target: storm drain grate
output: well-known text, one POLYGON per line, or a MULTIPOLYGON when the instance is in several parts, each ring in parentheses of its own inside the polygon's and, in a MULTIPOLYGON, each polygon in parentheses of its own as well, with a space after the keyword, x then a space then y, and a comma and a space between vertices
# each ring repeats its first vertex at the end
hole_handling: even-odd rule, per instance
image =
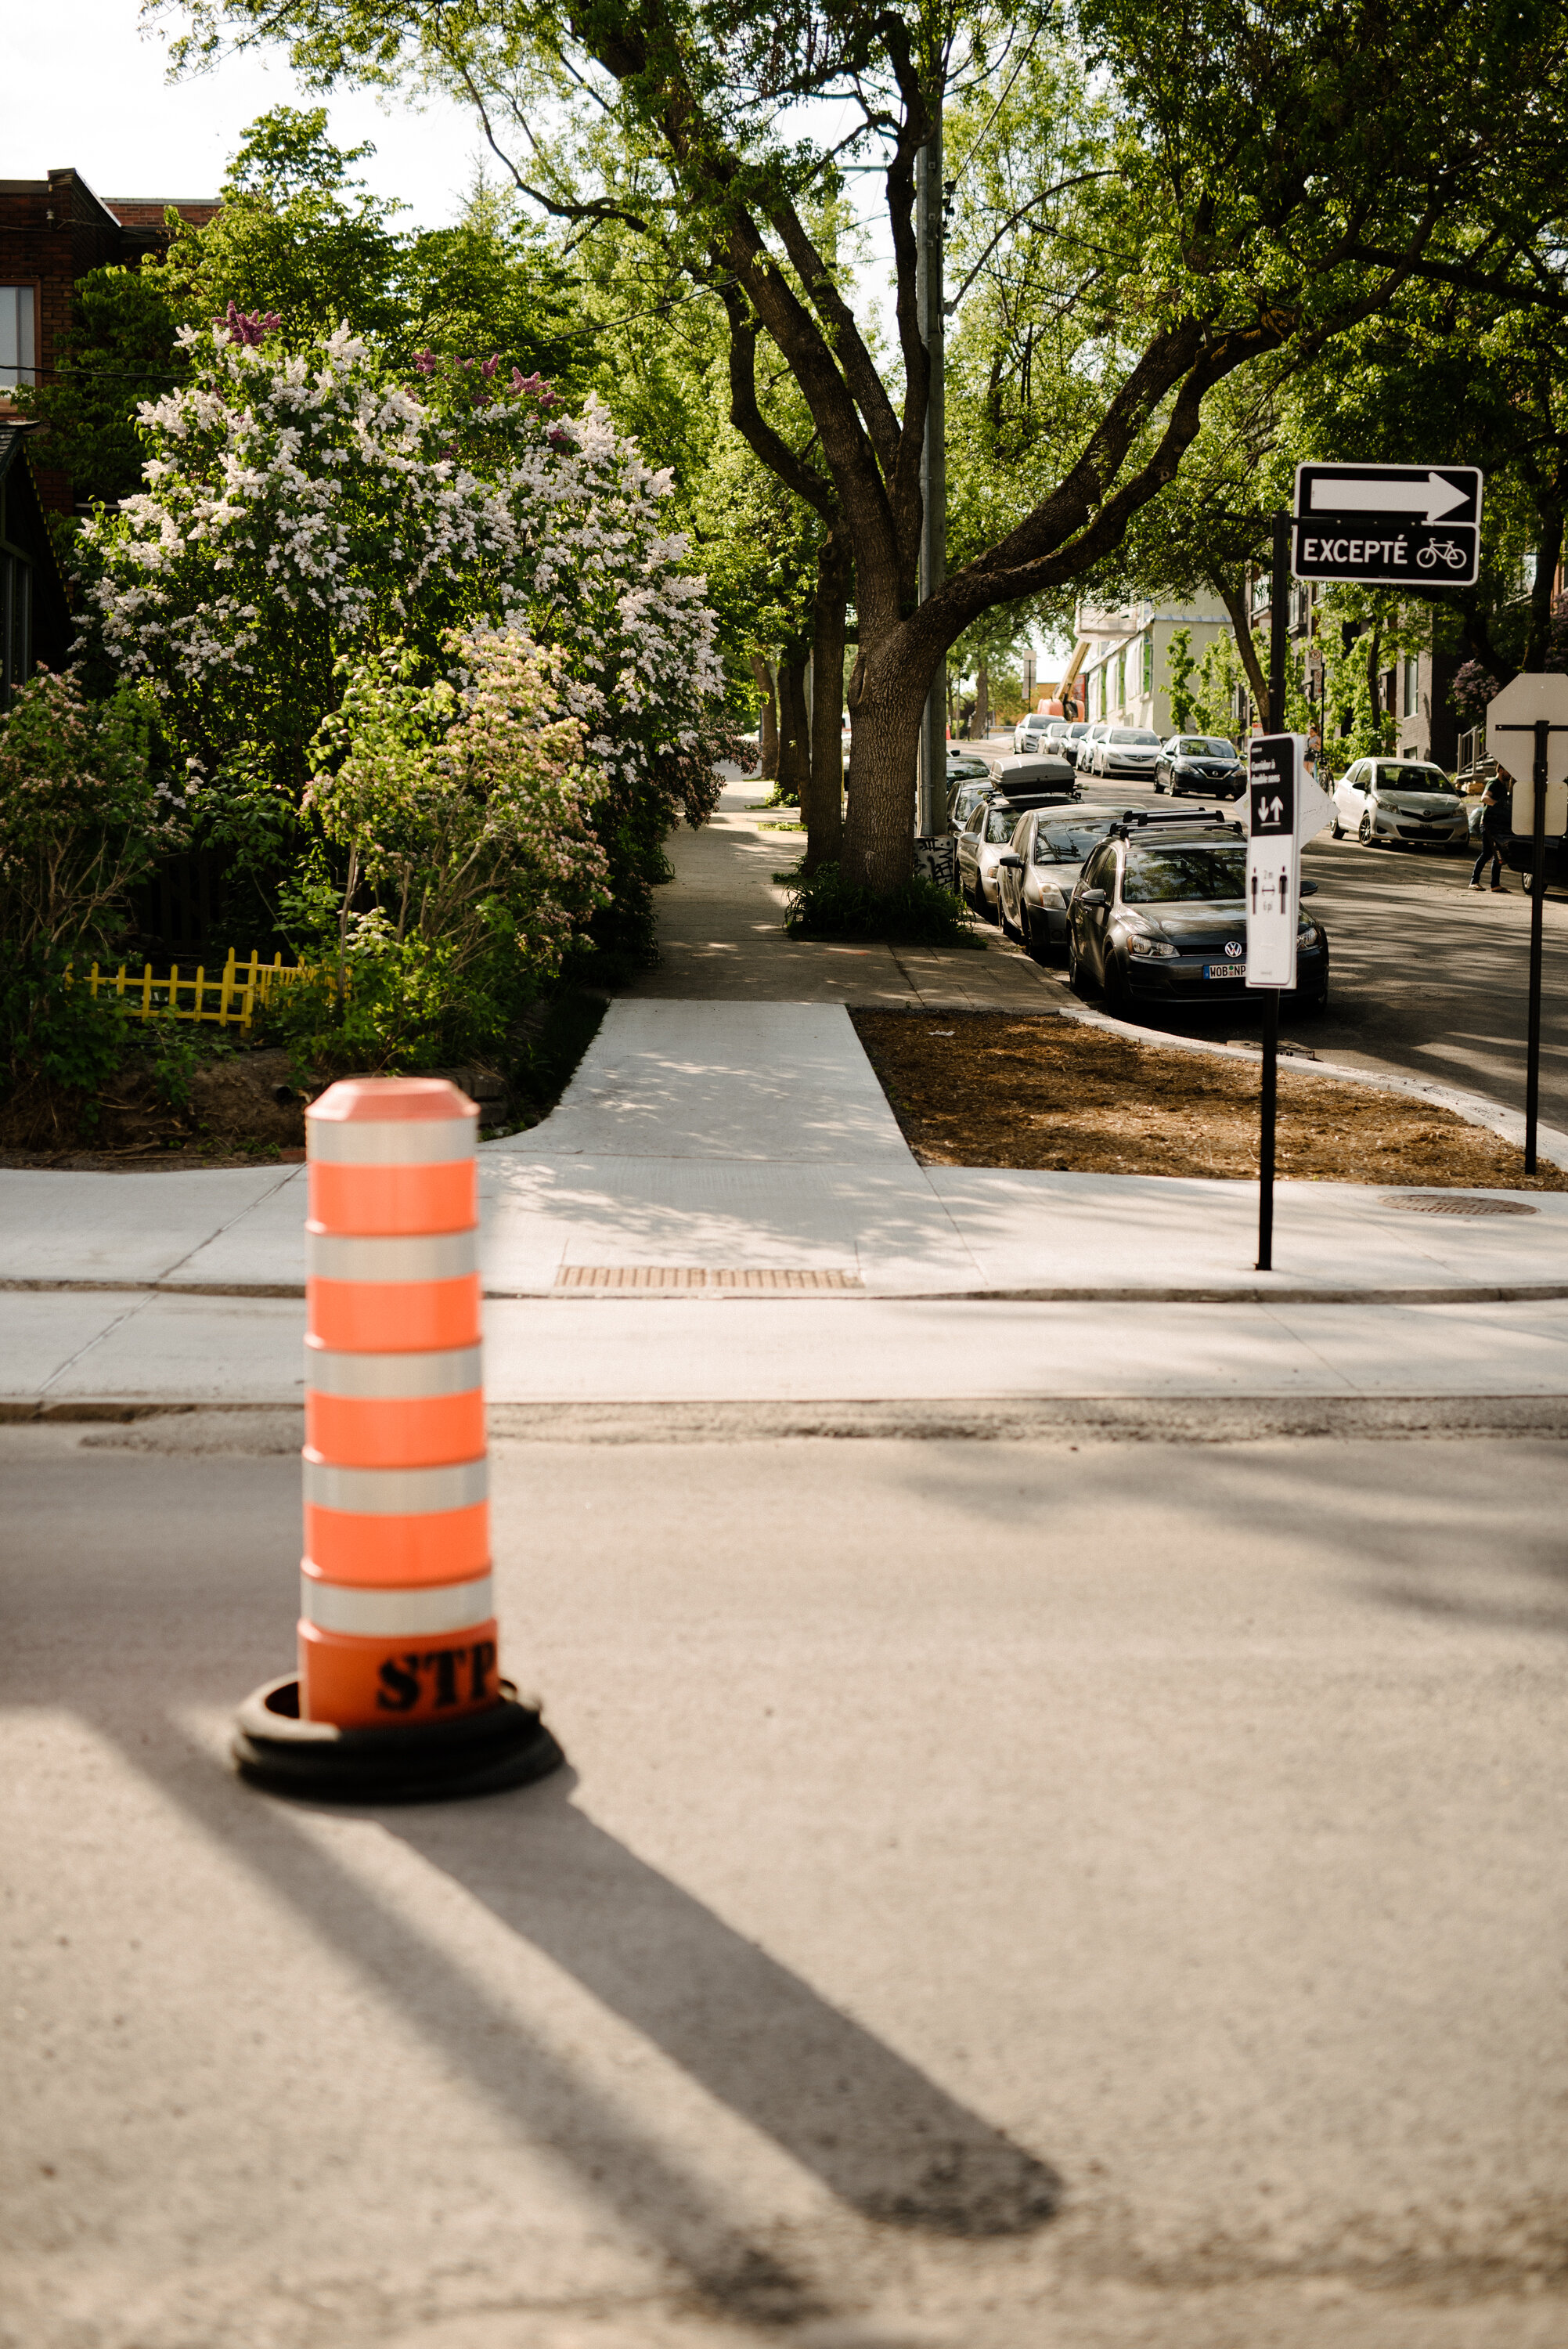
POLYGON ((721 1268, 652 1266, 564 1266, 556 1272, 555 1288, 574 1290, 746 1292, 749 1293, 863 1292, 863 1280, 858 1273, 840 1269, 767 1268, 721 1268))
POLYGON ((1381 1205, 1411 1212, 1469 1217, 1493 1216, 1530 1216, 1539 1212, 1534 1206, 1516 1200, 1491 1198, 1449 1193, 1397 1193, 1383 1195, 1381 1205))

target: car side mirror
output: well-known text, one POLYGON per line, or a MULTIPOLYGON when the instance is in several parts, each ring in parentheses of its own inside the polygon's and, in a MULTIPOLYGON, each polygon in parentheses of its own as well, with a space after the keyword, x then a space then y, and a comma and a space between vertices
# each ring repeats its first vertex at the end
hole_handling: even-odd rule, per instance
POLYGON ((1303 880, 1299 885, 1299 895, 1304 898, 1318 894, 1319 885, 1316 882, 1310 880, 1303 880))
POLYGON ((1010 853, 1002 855, 998 860, 998 865, 1002 867, 1019 870, 1024 869, 1024 859, 1016 854, 1010 853))
POLYGON ((1083 906, 1097 909, 1106 906, 1109 902, 1108 895, 1104 890, 1097 887, 1078 891, 1078 901, 1083 906))

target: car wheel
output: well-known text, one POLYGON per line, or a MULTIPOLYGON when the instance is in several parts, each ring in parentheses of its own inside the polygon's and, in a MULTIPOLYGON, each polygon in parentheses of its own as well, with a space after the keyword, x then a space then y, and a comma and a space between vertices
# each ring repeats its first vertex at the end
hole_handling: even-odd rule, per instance
POLYGON ((1114 954, 1107 953, 1103 1000, 1106 1012, 1119 1018, 1130 1017, 1132 1006, 1130 991, 1125 973, 1119 967, 1114 954))
POLYGON ((996 916, 999 928, 1004 937, 1015 937, 1019 934, 1016 932, 1006 914, 1005 899, 999 889, 996 908, 996 916))
POLYGON ((1357 827, 1357 838, 1361 844, 1370 846, 1376 844, 1371 815, 1364 813, 1357 827))
POLYGON ((1078 953, 1076 941, 1069 929, 1068 944, 1068 980, 1070 991, 1081 999, 1088 998, 1092 992, 1085 966, 1078 953))
POLYGON ((1336 813, 1330 818, 1329 832, 1331 839, 1338 841, 1345 837, 1344 828, 1336 813))

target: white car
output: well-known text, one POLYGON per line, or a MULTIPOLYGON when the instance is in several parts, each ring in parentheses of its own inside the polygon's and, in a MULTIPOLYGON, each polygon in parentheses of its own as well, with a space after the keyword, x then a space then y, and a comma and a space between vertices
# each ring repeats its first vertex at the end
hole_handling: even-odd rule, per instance
POLYGON ((1092 749, 1093 773, 1107 778, 1153 782, 1162 746, 1160 737, 1152 730, 1114 725, 1107 727, 1092 749))
POLYGON ((1470 809, 1455 782, 1443 770, 1432 764, 1382 757, 1363 759, 1354 763, 1333 789, 1330 832, 1336 840, 1352 831, 1365 845, 1469 847, 1470 809))
POLYGON ((985 800, 969 812, 958 835, 956 852, 958 889, 976 911, 987 918, 995 918, 998 903, 998 863, 1009 850, 1012 837, 1020 822, 1021 810, 993 800, 985 800))
POLYGON ((1109 721, 1098 720, 1088 724, 1078 739, 1076 765, 1080 777, 1096 772, 1095 760, 1100 742, 1110 730, 1109 721))

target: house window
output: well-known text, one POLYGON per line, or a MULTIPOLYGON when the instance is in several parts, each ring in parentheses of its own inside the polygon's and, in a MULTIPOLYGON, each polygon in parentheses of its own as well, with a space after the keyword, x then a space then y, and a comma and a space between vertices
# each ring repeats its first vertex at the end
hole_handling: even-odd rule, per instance
POLYGON ((0 389, 35 381, 36 356, 35 318, 35 290, 32 285, 0 285, 0 389))
POLYGON ((1154 688, 1154 646, 1152 629, 1143 636, 1141 650, 1141 694, 1146 697, 1151 696, 1154 688))
POLYGON ((1418 710, 1418 656, 1410 655, 1404 657, 1402 663, 1402 698, 1401 715, 1407 719, 1415 717, 1418 710))
POLYGON ((1116 670, 1116 707, 1119 711, 1124 709, 1126 697, 1126 654, 1125 649, 1117 655, 1116 670))

